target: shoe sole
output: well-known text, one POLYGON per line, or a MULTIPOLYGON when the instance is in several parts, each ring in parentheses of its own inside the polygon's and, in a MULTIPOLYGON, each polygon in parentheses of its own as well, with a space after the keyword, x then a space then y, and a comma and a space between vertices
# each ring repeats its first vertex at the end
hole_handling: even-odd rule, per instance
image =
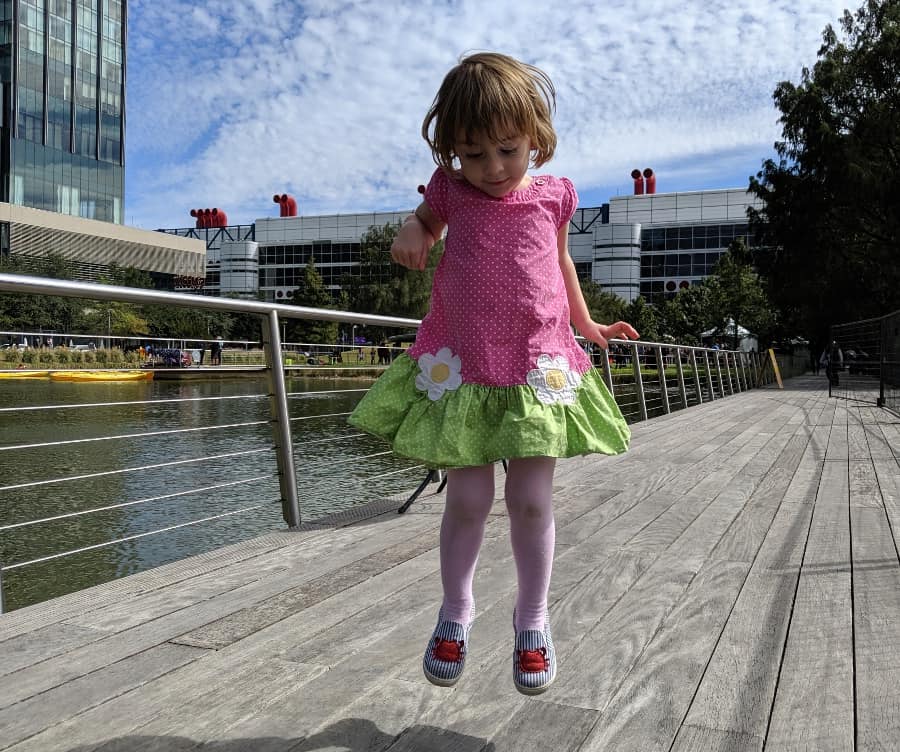
POLYGON ((528 687, 514 682, 515 687, 522 695, 532 696, 541 694, 545 692, 551 687, 554 682, 556 677, 555 677, 545 684, 538 687, 528 687))
POLYGON ((431 674, 423 667, 423 673, 430 683, 442 687, 451 687, 457 684, 462 675, 452 679, 446 679, 435 676, 431 674))

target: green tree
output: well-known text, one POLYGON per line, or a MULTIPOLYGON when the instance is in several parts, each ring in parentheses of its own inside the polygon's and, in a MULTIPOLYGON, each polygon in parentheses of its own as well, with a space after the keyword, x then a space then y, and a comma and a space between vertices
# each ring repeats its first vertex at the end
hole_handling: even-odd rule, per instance
POLYGON ((578 281, 588 309, 593 320, 599 323, 609 324, 623 319, 627 305, 623 299, 614 294, 603 290, 599 284, 590 279, 582 278, 578 281))
POLYGON ((813 69, 803 68, 800 83, 780 82, 773 95, 781 114, 782 138, 775 146, 778 160, 767 160, 758 175, 750 180, 750 189, 762 202, 762 209, 750 212, 751 225, 765 244, 757 259, 760 271, 770 279, 772 294, 787 324, 821 341, 830 323, 879 315, 900 308, 900 266, 895 262, 900 245, 900 80, 900 2, 896 0, 867 0, 855 14, 846 11, 840 22, 840 35, 829 24, 823 32, 823 42, 813 69))
POLYGON ((711 276, 704 281, 703 285, 706 289, 707 310, 712 324, 721 334, 730 336, 733 349, 739 349, 738 327, 742 326, 755 334, 768 333, 772 327, 774 317, 764 284, 752 266, 749 252, 742 239, 736 239, 718 261, 711 276))
MULTIPOLYGON (((303 276, 292 298, 292 304, 299 306, 323 309, 332 309, 336 308, 334 299, 324 284, 323 280, 315 266, 314 256, 310 254, 303 276)), ((287 322, 287 340, 293 342, 326 344, 338 342, 338 323, 311 319, 292 319, 287 322)))
POLYGON ((714 325, 710 304, 709 286, 701 283, 678 291, 674 299, 665 301, 658 311, 659 329, 663 337, 668 336, 679 344, 699 345, 701 341, 701 334, 714 325))
MULTIPOLYGON (((46 295, 30 295, 15 293, 0 293, 0 325, 9 330, 73 332, 79 330, 86 301, 74 298, 46 295)), ((55 253, 44 257, 23 257, 11 254, 0 261, 0 271, 11 274, 21 274, 67 280, 75 279, 73 264, 55 253)))
MULTIPOLYGON (((443 240, 439 240, 431 250, 424 271, 411 270, 391 262, 390 247, 399 230, 400 224, 387 224, 382 226, 372 226, 361 239, 359 272, 358 276, 347 276, 342 281, 342 285, 348 292, 349 304, 353 311, 381 315, 420 319, 425 316, 429 309, 434 272, 443 253, 443 240)), ((397 331, 388 328, 366 327, 366 334, 374 343, 397 331)))
POLYGON ((632 325, 636 329, 639 334, 641 339, 645 341, 658 341, 659 336, 657 316, 656 312, 652 306, 648 305, 642 296, 639 296, 626 306, 623 319, 632 325))

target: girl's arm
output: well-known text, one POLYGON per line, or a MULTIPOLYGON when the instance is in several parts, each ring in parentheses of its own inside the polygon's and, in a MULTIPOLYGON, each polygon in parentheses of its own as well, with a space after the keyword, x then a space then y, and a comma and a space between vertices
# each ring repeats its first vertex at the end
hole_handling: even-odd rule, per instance
POLYGON ((426 203, 422 201, 413 214, 406 218, 391 246, 391 256, 395 262, 408 268, 418 270, 424 270, 426 265, 429 250, 433 247, 441 235, 445 226, 442 221, 438 219, 426 203))
POLYGON ((628 322, 621 321, 608 325, 598 324, 592 320, 581 290, 574 264, 568 250, 568 222, 559 229, 558 239, 559 263, 565 284, 572 323, 581 335, 607 349, 607 339, 617 338, 638 340, 640 335, 628 322))

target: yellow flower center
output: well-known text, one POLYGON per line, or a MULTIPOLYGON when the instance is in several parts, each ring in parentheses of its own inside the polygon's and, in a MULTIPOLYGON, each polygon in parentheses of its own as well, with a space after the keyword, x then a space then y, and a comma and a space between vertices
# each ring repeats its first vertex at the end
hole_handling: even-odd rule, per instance
POLYGON ((430 375, 433 382, 437 384, 445 382, 450 377, 450 369, 448 365, 443 363, 438 363, 432 367, 430 375))
POLYGON ((562 390, 565 387, 567 382, 565 374, 560 369, 550 369, 545 372, 546 384, 552 389, 556 391, 562 390))

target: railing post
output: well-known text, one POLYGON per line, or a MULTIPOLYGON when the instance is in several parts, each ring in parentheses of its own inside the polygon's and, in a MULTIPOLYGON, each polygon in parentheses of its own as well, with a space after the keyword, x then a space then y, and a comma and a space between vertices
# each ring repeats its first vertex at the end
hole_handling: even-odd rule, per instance
POLYGON ((880 337, 881 341, 880 346, 879 379, 879 396, 877 399, 877 407, 885 407, 885 383, 886 351, 888 346, 887 325, 887 315, 880 320, 880 337))
POLYGON ((699 373, 699 370, 696 355, 696 349, 691 348, 690 352, 695 385, 698 397, 698 404, 703 404, 702 389, 699 373))
POLYGON ((601 349, 601 361, 603 376, 610 394, 614 397, 614 387, 609 354, 608 349, 601 349))
POLYGON ((297 528, 301 523, 301 518, 295 469, 293 457, 291 432, 279 328, 279 319, 277 311, 271 310, 263 327, 263 344, 268 370, 269 394, 283 514, 284 519, 290 528, 297 528))
POLYGON ((721 394, 723 398, 727 396, 725 390, 725 384, 721 366, 721 351, 715 351, 715 362, 716 370, 719 382, 720 390, 721 394))
POLYGON ((633 361, 633 371, 636 391, 639 402, 639 408, 642 420, 646 421, 648 417, 643 385, 639 353, 637 344, 632 342, 630 345, 632 351, 633 361))
POLYGON ((678 387, 680 392, 683 408, 687 409, 688 405, 687 394, 681 358, 681 348, 677 346, 675 348, 675 355, 676 371, 678 382, 678 387))
POLYGON ((734 363, 734 378, 735 382, 738 386, 738 392, 744 392, 744 386, 741 382, 741 353, 736 351, 731 354, 731 359, 734 363))
POLYGON ((705 369, 706 369, 711 400, 716 400, 715 390, 713 382, 712 372, 709 357, 709 350, 704 350, 705 369))
POLYGON ((729 388, 729 392, 732 396, 735 393, 734 384, 732 379, 731 366, 729 362, 729 351, 723 352, 725 364, 725 372, 727 376, 728 384, 729 388))
POLYGON ((662 345, 656 345, 655 351, 660 387, 661 397, 665 415, 670 413, 670 407, 665 374, 665 365, 662 352, 662 345))

